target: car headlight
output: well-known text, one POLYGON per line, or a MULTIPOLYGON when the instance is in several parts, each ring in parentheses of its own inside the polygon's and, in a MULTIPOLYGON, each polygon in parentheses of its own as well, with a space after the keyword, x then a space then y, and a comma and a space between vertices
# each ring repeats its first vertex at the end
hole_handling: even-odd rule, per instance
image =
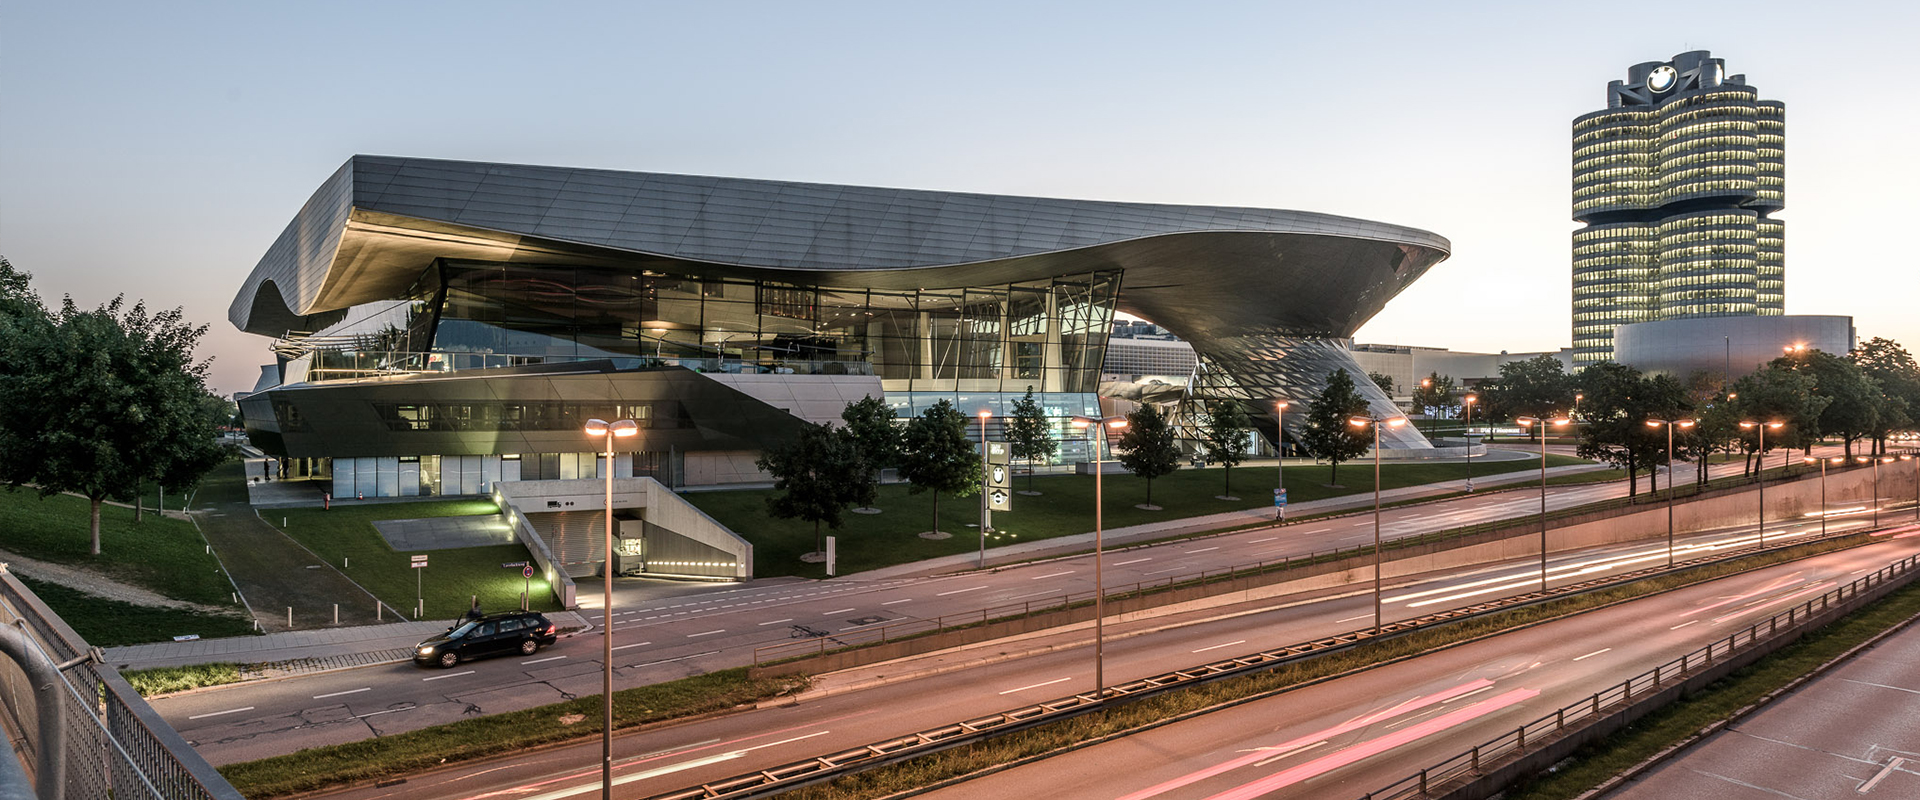
POLYGON ((434 647, 429 646, 418 647, 418 654, 424 656, 431 655, 434 651, 434 647))

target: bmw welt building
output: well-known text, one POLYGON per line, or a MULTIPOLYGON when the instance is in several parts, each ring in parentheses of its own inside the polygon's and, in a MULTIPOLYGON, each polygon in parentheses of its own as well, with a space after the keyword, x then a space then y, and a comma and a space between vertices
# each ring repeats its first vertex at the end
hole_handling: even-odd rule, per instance
MULTIPOLYGON (((1245 400, 1270 440, 1275 399, 1310 399, 1333 368, 1359 369, 1339 342, 1450 251, 1444 237, 1405 227, 1300 211, 1087 201, 356 155, 324 182, 262 257, 230 306, 237 328, 272 338, 275 362, 241 404, 252 440, 298 476, 329 479, 336 497, 483 494, 494 481, 594 477, 606 469, 582 427, 588 418, 637 420, 641 434, 616 443, 615 476, 651 476, 675 486, 758 480, 752 462, 764 445, 793 435, 803 423, 835 420, 847 401, 880 396, 906 418, 943 399, 998 419, 1030 388, 1056 422, 1069 460, 1086 457, 1068 416, 1098 413, 1098 378, 1114 313, 1144 316, 1193 344, 1201 362, 1195 392, 1245 400)), ((1380 412, 1392 413, 1390 401, 1362 379, 1358 385, 1380 412)), ((1427 446, 1409 426, 1388 446, 1427 446)))

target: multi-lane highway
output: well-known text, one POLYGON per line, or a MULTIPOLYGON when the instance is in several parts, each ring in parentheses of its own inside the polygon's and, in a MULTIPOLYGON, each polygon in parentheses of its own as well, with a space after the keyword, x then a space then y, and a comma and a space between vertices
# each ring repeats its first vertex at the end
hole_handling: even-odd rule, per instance
MULTIPOLYGON (((1220 712, 987 778, 947 791, 949 797, 1014 796, 1119 797, 1156 787, 1166 797, 1208 796, 1311 763, 1297 796, 1336 797, 1354 788, 1353 796, 1502 728, 1621 679, 1882 564, 1920 551, 1920 535, 1762 570, 1487 640, 1220 712), (1339 767, 1317 759, 1338 754, 1339 767)), ((1082 646, 852 691, 627 734, 616 741, 617 797, 643 797, 1091 689, 1091 652, 1082 646)), ((1371 619, 1371 597, 1363 591, 1132 635, 1107 648, 1106 674, 1115 683, 1356 628, 1371 619)), ((339 794, 351 798, 433 797, 497 800, 555 800, 598 791, 598 741, 448 768, 392 786, 357 788, 339 794)), ((1394 588, 1388 600, 1398 616, 1433 589, 1461 589, 1474 582, 1524 580, 1530 569, 1519 566, 1394 588)), ((1586 565, 1568 561, 1551 567, 1571 572, 1586 565)), ((1611 555, 1631 558, 1640 554, 1629 547, 1611 555)))
MULTIPOLYGON (((447 671, 420 670, 405 664, 335 672, 158 699, 154 706, 214 763, 225 763, 413 729, 481 714, 520 709, 598 692, 598 636, 569 639, 532 657, 475 662, 447 671)), ((672 595, 645 606, 615 611, 616 685, 634 686, 751 662, 753 648, 788 640, 798 631, 834 633, 911 618, 929 618, 1029 602, 1043 605, 1066 594, 1091 590, 1091 559, 1078 557, 934 579, 763 583, 729 587, 676 586, 672 595)), ((1108 589, 1367 541, 1372 535, 1371 517, 1333 519, 1109 553, 1106 565, 1108 589)), ((1538 495, 1510 491, 1386 511, 1382 534, 1391 539, 1537 510, 1538 495)), ((1401 615, 1412 616, 1498 594, 1518 592, 1539 575, 1415 597, 1401 615)), ((1558 488, 1549 495, 1550 508, 1588 503, 1624 489, 1615 483, 1558 488)), ((1580 567, 1582 577, 1643 567, 1665 556, 1660 554, 1580 567)), ((1738 529, 1701 533, 1685 541, 1715 542, 1744 533, 1738 529)), ((1586 560, 1619 548, 1559 554, 1563 561, 1586 560)), ((1804 523, 1785 523, 1779 531, 1807 531, 1804 523)), ((1555 582, 1573 577, 1556 569, 1555 582)))

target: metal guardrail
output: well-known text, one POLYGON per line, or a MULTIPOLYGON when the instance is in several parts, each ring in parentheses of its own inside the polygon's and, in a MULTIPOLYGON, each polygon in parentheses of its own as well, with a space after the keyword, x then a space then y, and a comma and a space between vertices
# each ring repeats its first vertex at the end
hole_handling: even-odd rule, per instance
POLYGON ((33 693, 29 676, 10 660, 0 659, 0 727, 7 727, 38 758, 42 747, 60 747, 65 797, 125 800, 245 800, 239 793, 145 702, 114 668, 91 657, 95 651, 11 574, 0 568, 0 623, 19 631, 41 659, 58 667, 59 682, 49 692, 33 693), (56 704, 65 746, 42 739, 34 726, 19 723, 39 716, 42 702, 56 704))
MULTIPOLYGON (((1738 558, 1774 548, 1755 545, 1678 562, 1671 568, 1662 565, 1495 600, 1386 623, 1378 632, 1366 629, 1203 664, 1108 687, 1100 694, 1080 693, 946 725, 655 796, 649 800, 744 800, 764 797, 924 755, 1096 711, 1107 706, 1250 673, 1272 669, 1356 647, 1360 644, 1476 617, 1630 583, 1656 575, 1738 558)), ((1824 539, 1849 537, 1859 532, 1835 532, 1824 539)), ((1824 540, 1809 536, 1793 546, 1824 540)))
POLYGON ((1850 582, 1665 663, 1614 686, 1559 709, 1363 796, 1363 800, 1404 800, 1428 797, 1428 789, 1480 771, 1481 765, 1524 750, 1529 740, 1537 742, 1584 720, 1600 717, 1650 692, 1662 690, 1676 679, 1686 679, 1696 667, 1705 667, 1807 621, 1819 613, 1914 570, 1920 563, 1920 556, 1909 556, 1869 575, 1850 582))

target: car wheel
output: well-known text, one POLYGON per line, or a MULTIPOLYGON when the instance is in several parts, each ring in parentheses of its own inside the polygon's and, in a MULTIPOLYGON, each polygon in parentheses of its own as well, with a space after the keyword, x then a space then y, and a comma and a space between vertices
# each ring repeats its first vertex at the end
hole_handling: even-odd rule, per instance
POLYGON ((451 668, 457 665, 459 658, 457 652, 452 651, 448 651, 441 654, 438 660, 439 665, 444 668, 451 668))
POLYGON ((538 651, 539 644, 536 640, 530 639, 526 639, 521 642, 519 649, 523 655, 532 655, 538 651))

